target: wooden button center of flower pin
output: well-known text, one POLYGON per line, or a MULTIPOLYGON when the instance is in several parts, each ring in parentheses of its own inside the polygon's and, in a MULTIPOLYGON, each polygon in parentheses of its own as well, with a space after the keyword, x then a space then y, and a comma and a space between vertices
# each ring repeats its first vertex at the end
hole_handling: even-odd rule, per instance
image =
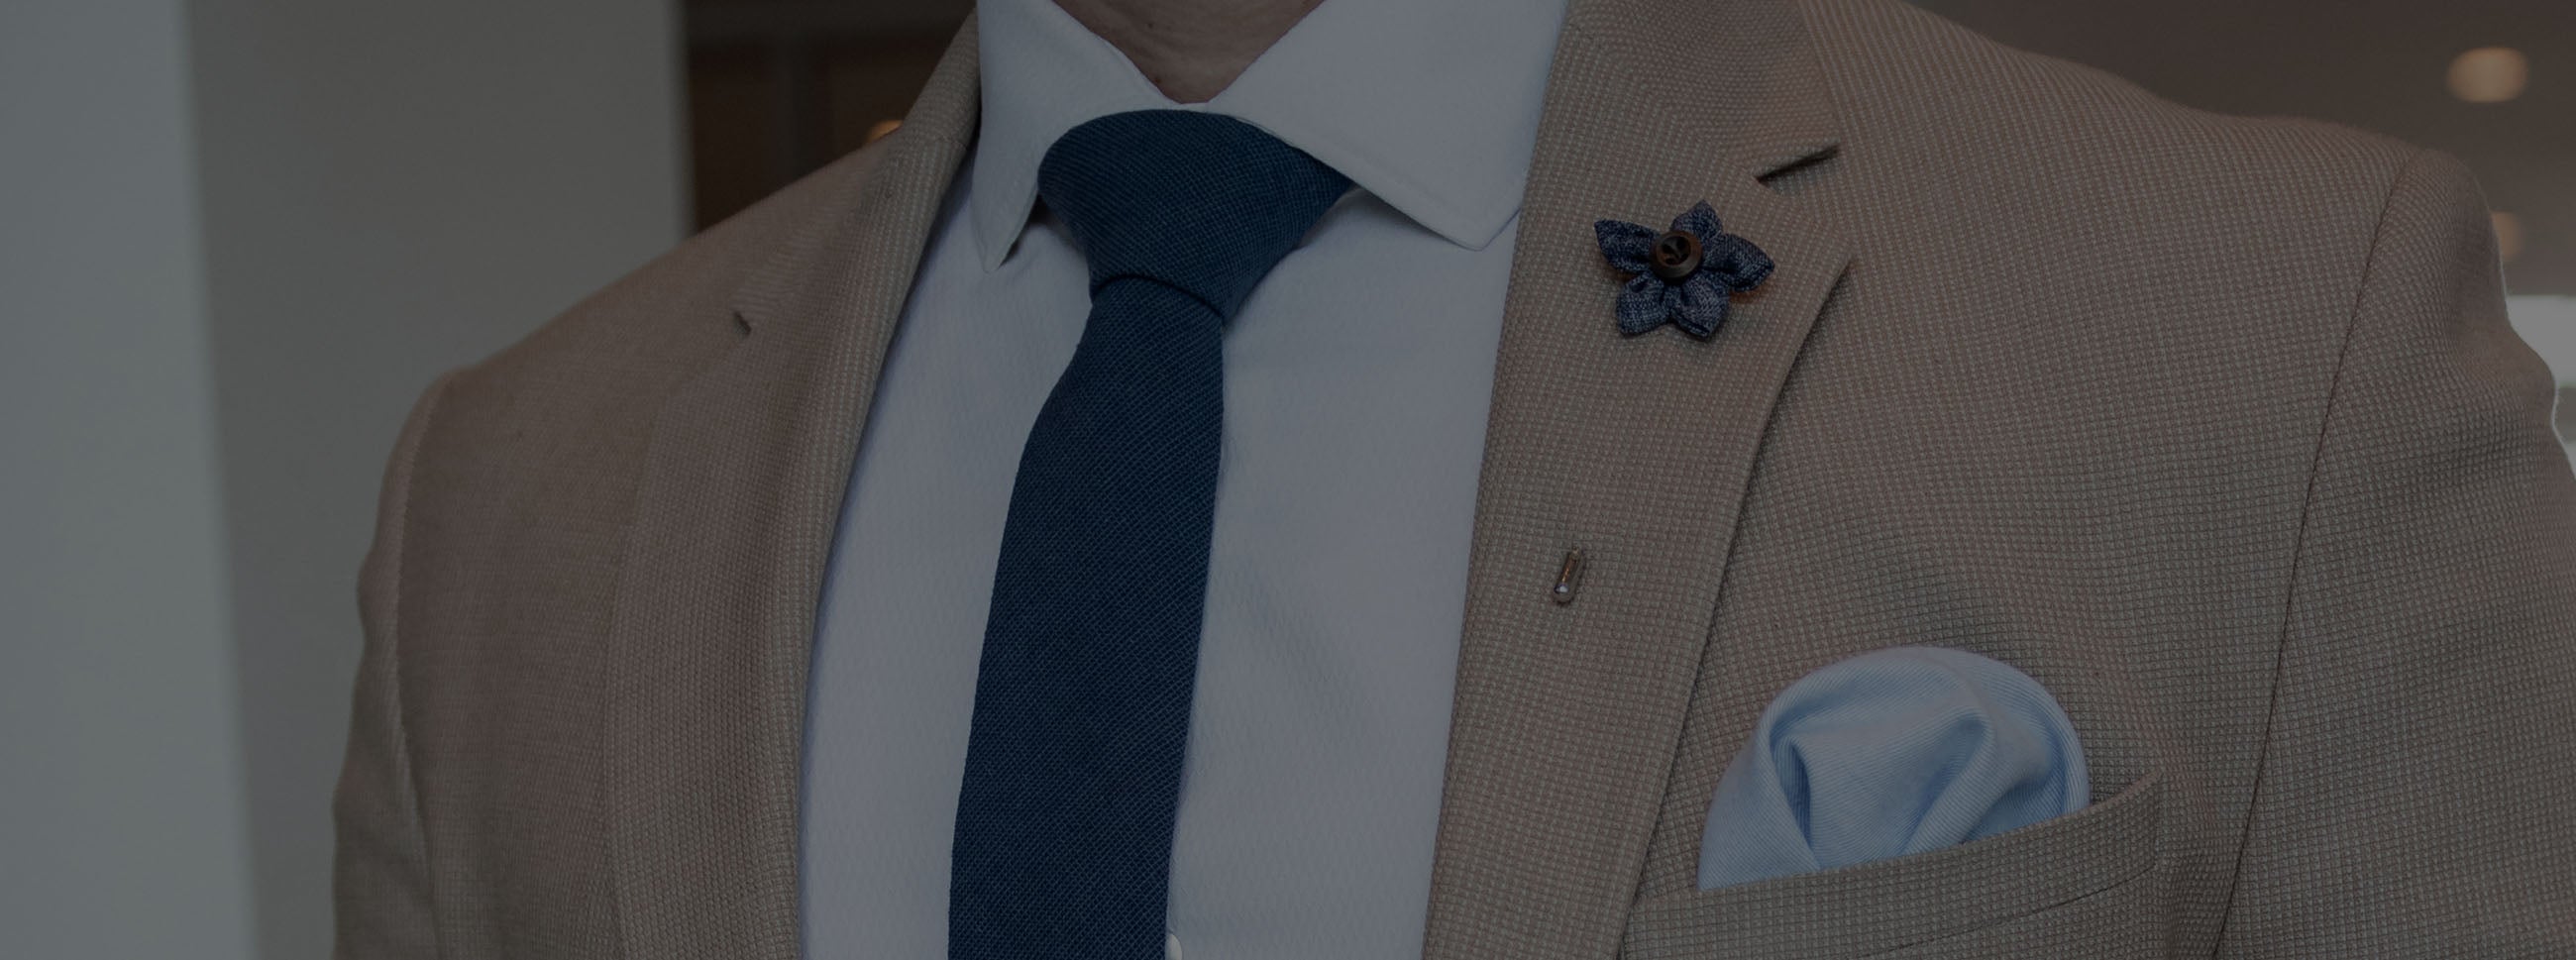
POLYGON ((1694 234, 1674 229, 1663 234, 1654 245, 1650 262, 1654 273, 1666 281, 1679 281, 1689 276, 1700 264, 1702 253, 1700 241, 1694 234))

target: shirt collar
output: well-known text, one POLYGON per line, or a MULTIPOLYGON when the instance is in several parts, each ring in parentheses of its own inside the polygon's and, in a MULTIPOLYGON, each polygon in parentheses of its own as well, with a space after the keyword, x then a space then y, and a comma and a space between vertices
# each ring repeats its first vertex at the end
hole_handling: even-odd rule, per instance
POLYGON ((1049 145, 1074 126, 1111 113, 1149 109, 1208 110, 1245 121, 1318 158, 1423 227, 1462 247, 1481 249, 1497 237, 1519 206, 1565 0, 1327 0, 1309 13, 1218 96, 1203 104, 1176 104, 1163 95, 1118 51, 1048 0, 978 0, 982 111, 968 211, 981 260, 988 271, 1000 265, 1027 224, 1036 196, 1037 169, 1049 145))

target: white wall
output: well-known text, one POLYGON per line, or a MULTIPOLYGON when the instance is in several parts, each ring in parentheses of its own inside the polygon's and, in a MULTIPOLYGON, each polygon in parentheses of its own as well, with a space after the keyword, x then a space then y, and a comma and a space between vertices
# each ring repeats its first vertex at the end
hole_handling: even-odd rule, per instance
POLYGON ((2555 417, 2572 466, 2576 468, 2576 432, 2568 429, 2567 424, 2576 419, 2576 411, 2569 408, 2571 395, 2576 395, 2576 296, 2515 296, 2508 298, 2508 312, 2513 326, 2522 338, 2547 362, 2560 385, 2559 404, 2555 417))
POLYGON ((328 941, 328 796, 339 767, 356 653, 355 569, 369 539, 381 469, 403 415, 436 372, 480 358, 681 238, 686 206, 676 4, 654 0, 194 0, 191 11, 214 366, 249 817, 259 955, 277 960, 323 957, 328 941))
POLYGON ((368 539, 380 470, 404 411, 436 372, 483 356, 682 237, 685 205, 676 6, 665 0, 13 0, 0 4, 0 957, 323 958, 329 946, 329 794, 338 769, 358 645, 353 573, 368 539))
POLYGON ((0 957, 251 957, 240 756, 227 622, 221 522, 180 0, 16 0, 0 5, 0 957))
POLYGON ((2508 312, 2515 330, 2548 362, 2561 385, 2576 385, 2576 296, 2516 296, 2508 298, 2508 312))

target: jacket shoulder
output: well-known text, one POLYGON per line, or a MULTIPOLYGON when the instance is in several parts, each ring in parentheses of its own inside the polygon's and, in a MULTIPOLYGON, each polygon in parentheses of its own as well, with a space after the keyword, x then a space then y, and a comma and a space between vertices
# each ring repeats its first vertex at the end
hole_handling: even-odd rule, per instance
POLYGON ((2320 396, 2392 203, 2424 171, 2441 171, 2466 190, 2447 192, 2464 216, 2483 216, 2473 185, 2455 160, 2391 137, 2332 122, 2294 117, 2230 115, 2178 104, 2105 71, 2005 45, 1897 0, 1790 0, 1799 11, 1841 135, 1840 146, 1812 181, 1776 184, 1790 190, 1812 189, 1821 209, 1847 227, 1863 259, 1920 305, 1977 306, 1984 323, 2103 328, 2137 322, 2137 304, 2160 304, 2159 318, 2181 342, 2227 343, 2317 377, 2281 378, 2273 387, 2304 397, 2320 396), (1977 270, 1958 269, 1964 251, 1975 251, 1977 270))
MULTIPOLYGON (((658 413, 698 373, 729 354, 745 332, 733 309, 737 292, 802 239, 846 214, 878 165, 879 151, 872 146, 843 158, 684 242, 588 296, 494 355, 441 377, 413 469, 413 512, 457 533, 481 524, 523 522, 530 516, 620 504, 636 478, 658 413)), ((531 529, 505 535, 491 530, 493 542, 540 542, 531 529)))
MULTIPOLYGON (((2288 190, 2303 182, 2321 188, 2348 188, 2375 203, 2408 160, 2422 150, 2395 138, 2328 121, 2284 116, 2237 116, 2183 106, 2103 70, 2004 44, 1901 0, 1795 0, 1849 140, 1884 153, 1934 159, 1952 167, 1981 163, 2038 173, 2042 185, 2126 158, 2157 157, 2175 180, 2220 172, 2236 178, 2270 179, 2288 190)), ((2134 186, 2152 190, 2162 184, 2151 178, 2134 186)))
POLYGON ((882 145, 872 145, 845 156, 696 235, 577 302, 512 345, 452 375, 445 407, 482 398, 527 400, 544 395, 575 402, 587 398, 613 409, 649 405, 672 385, 728 348, 739 337, 732 304, 737 292, 800 236, 821 228, 846 209, 878 165, 882 145))

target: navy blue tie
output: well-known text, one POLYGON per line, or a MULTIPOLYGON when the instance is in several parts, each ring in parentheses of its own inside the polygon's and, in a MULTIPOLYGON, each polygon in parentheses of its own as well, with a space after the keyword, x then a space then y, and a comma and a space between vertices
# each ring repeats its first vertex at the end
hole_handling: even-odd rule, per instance
MULTIPOLYGON (((1246 123, 1203 112, 1147 111, 1104 116, 1070 130, 1050 148, 1039 169, 1039 194, 1085 252, 1093 306, 1072 360, 1046 401, 1024 446, 1009 508, 982 651, 952 854, 950 960, 1146 960, 1163 956, 1170 856, 1196 673, 1223 416, 1222 328, 1255 286, 1349 186, 1339 173, 1246 123)), ((994 318, 994 336, 1006 336, 1009 318, 994 318)))

